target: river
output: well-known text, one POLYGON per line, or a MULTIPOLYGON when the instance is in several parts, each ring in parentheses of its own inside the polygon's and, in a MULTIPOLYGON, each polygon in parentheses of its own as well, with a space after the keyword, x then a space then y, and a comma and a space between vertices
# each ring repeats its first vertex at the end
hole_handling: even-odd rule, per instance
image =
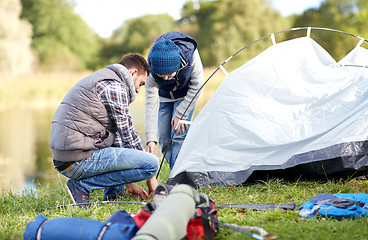
MULTIPOLYGON (((35 189, 40 184, 50 183, 58 181, 64 177, 53 168, 51 150, 49 146, 49 141, 52 118, 57 108, 45 108, 43 109, 10 109, 0 111, 0 193, 6 191, 11 190, 15 193, 19 193, 25 190, 35 189)), ((142 105, 134 105, 134 103, 130 105, 130 110, 135 128, 139 133, 143 141, 145 141, 144 130, 144 110, 142 105)))

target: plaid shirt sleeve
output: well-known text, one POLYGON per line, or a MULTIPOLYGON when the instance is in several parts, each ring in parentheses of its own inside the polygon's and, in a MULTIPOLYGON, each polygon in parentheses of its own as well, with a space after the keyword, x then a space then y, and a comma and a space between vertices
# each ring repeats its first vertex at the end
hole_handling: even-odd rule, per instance
POLYGON ((135 129, 132 122, 131 117, 129 113, 128 101, 127 90, 125 85, 119 82, 115 81, 110 81, 106 80, 98 83, 96 87, 97 91, 97 94, 101 100, 107 111, 109 116, 113 121, 116 125, 117 129, 116 136, 113 146, 115 147, 130 148, 139 150, 143 150, 143 144, 140 137, 138 133, 135 129))

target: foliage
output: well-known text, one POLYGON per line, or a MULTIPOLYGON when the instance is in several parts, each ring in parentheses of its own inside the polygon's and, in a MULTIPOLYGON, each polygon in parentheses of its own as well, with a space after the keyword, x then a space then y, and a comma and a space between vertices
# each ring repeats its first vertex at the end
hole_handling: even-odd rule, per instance
POLYGON ((160 14, 152 15, 154 14, 149 14, 142 17, 134 18, 126 21, 122 27, 114 32, 112 36, 112 40, 121 40, 123 45, 130 50, 134 52, 142 52, 148 46, 153 43, 157 36, 171 30, 175 27, 175 23, 172 17, 167 14, 160 14))
MULTIPOLYGON (((150 47, 154 40, 163 33, 169 31, 182 31, 194 37, 198 42, 200 55, 205 66, 217 66, 240 49, 264 36, 292 27, 309 26, 325 27, 340 30, 364 37, 368 35, 368 24, 366 20, 368 16, 368 3, 364 0, 324 0, 320 7, 309 9, 302 13, 285 18, 270 6, 269 0, 241 0, 235 1, 227 0, 201 1, 188 0, 181 9, 181 19, 177 21, 167 14, 151 14, 127 20, 117 29, 113 33, 111 38, 107 39, 100 38, 93 33, 81 18, 74 13, 72 0, 22 0, 23 9, 21 17, 26 19, 33 25, 33 40, 32 45, 35 49, 40 61, 43 70, 87 69, 96 69, 118 61, 127 53, 135 52, 147 55, 150 47)), ((329 32, 320 32, 313 37, 320 44, 338 60, 353 48, 358 40, 329 32)), ((271 45, 271 41, 266 40, 258 42, 231 61, 230 69, 236 67, 258 54, 271 45)), ((299 32, 291 32, 285 35, 279 35, 277 41, 305 35, 299 32)))
POLYGON ((98 68, 103 68, 107 66, 112 63, 116 63, 119 62, 122 57, 125 53, 129 52, 129 50, 123 46, 122 45, 120 41, 110 40, 112 39, 101 39, 100 42, 100 50, 98 54, 98 58, 99 62, 98 64, 98 68))
POLYGON ((104 63, 112 62, 116 62, 120 60, 122 56, 128 53, 133 52, 144 54, 156 38, 160 35, 166 32, 174 29, 176 24, 172 17, 167 14, 149 14, 144 16, 130 19, 123 23, 123 25, 114 31, 110 40, 104 42, 102 48, 100 52, 100 56, 104 59, 104 63))
MULTIPOLYGON (((310 26, 330 28, 343 31, 363 37, 368 37, 368 22, 365 20, 368 15, 368 5, 366 1, 362 0, 325 0, 318 9, 309 9, 299 16, 295 16, 294 26, 310 26)), ((331 34, 331 32, 318 32, 314 38, 322 46, 338 61, 354 48, 357 43, 358 39, 353 39, 341 34, 331 34)), ((296 37, 297 33, 292 33, 290 37, 296 37)))
POLYGON ((21 5, 20 0, 2 0, 0 3, 0 64, 0 73, 14 74, 27 73, 31 71, 33 60, 34 62, 34 57, 31 51, 31 39, 32 29, 29 23, 19 18, 21 13, 22 6, 21 5))
POLYGON ((43 70, 56 70, 60 71, 67 70, 80 70, 94 67, 99 46, 97 36, 78 15, 74 14, 73 5, 69 0, 22 0, 23 7, 21 17, 28 20, 33 25, 33 40, 32 44, 38 55, 43 70))
MULTIPOLYGON (((196 35, 199 43, 199 48, 204 65, 209 66, 217 65, 221 63, 237 51, 246 45, 266 35, 284 28, 288 26, 287 22, 278 12, 274 10, 263 0, 241 0, 237 1, 225 0, 219 0, 217 1, 200 1, 199 9, 193 2, 187 2, 183 8, 183 14, 188 14, 183 18, 190 22, 197 22, 199 31, 196 35)), ((255 48, 251 49, 233 62, 243 63, 246 60, 254 56, 270 45, 270 42, 260 42, 255 48)))

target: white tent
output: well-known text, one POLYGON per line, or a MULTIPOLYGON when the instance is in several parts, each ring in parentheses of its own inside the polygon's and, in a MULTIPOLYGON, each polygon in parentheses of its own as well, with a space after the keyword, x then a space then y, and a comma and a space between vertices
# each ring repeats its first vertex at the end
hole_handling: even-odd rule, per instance
POLYGON ((169 177, 168 184, 186 183, 193 186, 218 185, 237 185, 255 179, 263 179, 273 176, 285 178, 299 176, 325 179, 335 176, 359 175, 368 170, 368 66, 368 51, 359 45, 339 62, 335 61, 326 50, 308 36, 275 44, 228 75, 224 80, 193 122, 169 177))

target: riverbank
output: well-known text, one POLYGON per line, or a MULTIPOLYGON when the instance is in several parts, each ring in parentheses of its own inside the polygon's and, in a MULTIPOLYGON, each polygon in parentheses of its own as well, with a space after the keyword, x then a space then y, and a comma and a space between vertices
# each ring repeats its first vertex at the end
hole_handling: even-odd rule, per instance
MULTIPOLYGON (((58 106, 65 95, 73 85, 77 83, 81 79, 89 75, 92 72, 50 72, 48 73, 42 72, 17 76, 7 75, 3 75, 0 81, 0 110, 12 108, 28 109, 33 108, 54 108, 58 106)), ((223 79, 224 75, 220 72, 215 74, 203 89, 203 93, 199 101, 202 106, 208 99, 216 89, 223 79)), ((142 89, 141 93, 137 95, 136 99, 132 104, 144 104, 144 89, 142 89)), ((215 69, 213 68, 208 68, 204 70, 204 82, 212 74, 215 69)))

